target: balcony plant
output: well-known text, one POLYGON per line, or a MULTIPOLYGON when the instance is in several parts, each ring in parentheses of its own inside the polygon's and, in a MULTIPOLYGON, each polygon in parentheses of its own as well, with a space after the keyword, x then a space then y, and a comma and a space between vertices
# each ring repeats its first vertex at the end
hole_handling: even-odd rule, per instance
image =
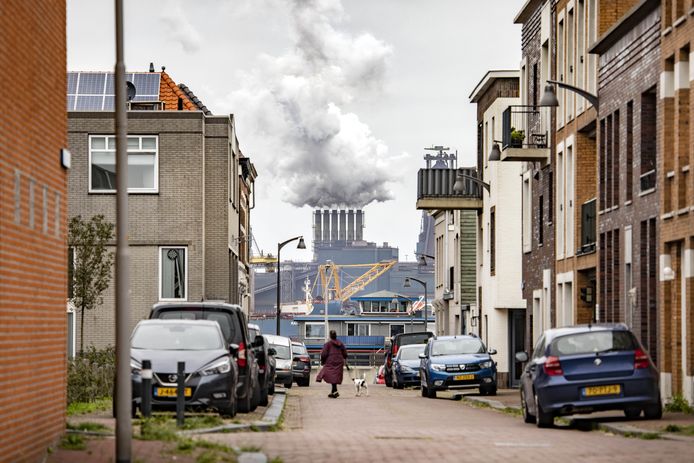
POLYGON ((514 147, 522 147, 524 139, 525 139, 525 135, 523 130, 517 130, 513 127, 511 127, 511 146, 514 147))

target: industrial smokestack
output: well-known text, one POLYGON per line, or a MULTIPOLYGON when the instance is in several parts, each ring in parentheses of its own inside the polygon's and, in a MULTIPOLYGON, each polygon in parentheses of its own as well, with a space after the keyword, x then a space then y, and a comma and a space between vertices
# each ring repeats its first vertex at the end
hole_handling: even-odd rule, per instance
POLYGON ((356 223, 355 236, 355 240, 360 241, 364 240, 363 239, 363 223, 364 219, 362 210, 357 210, 356 213, 356 223))
POLYGON ((334 209, 335 210, 331 210, 331 241, 335 243, 338 239, 338 232, 339 228, 338 219, 338 210, 334 209))
POLYGON ((355 239, 355 223, 354 210, 350 209, 348 212, 347 238, 348 241, 354 241, 355 239))
POLYGON ((321 210, 314 210, 314 243, 319 243, 322 239, 322 221, 321 223, 322 218, 322 214, 321 210))
POLYGON ((339 221, 340 225, 339 232, 339 240, 344 242, 347 238, 346 237, 347 224, 346 223, 346 210, 340 210, 339 213, 339 221))
POLYGON ((328 210, 324 210, 323 212, 322 210, 323 216, 322 239, 323 243, 328 243, 330 240, 330 211, 328 210))

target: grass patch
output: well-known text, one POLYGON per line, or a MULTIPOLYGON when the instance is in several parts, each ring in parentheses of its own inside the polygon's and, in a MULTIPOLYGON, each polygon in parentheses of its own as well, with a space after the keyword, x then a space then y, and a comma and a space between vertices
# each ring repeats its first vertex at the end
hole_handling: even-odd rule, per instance
POLYGON ((60 445, 61 449, 72 450, 86 450, 86 444, 84 439, 81 435, 75 434, 68 434, 62 438, 60 445))
POLYGON ((671 401, 665 405, 664 410, 667 412, 678 412, 690 414, 694 414, 694 409, 682 395, 674 395, 671 399, 671 401))
POLYGON ((513 416, 518 416, 516 417, 522 416, 522 410, 518 408, 510 407, 506 406, 502 411, 504 413, 513 416))
POLYGON ((628 432, 624 434, 625 437, 634 438, 638 438, 644 440, 653 440, 660 439, 660 433, 654 432, 636 433, 628 432))
POLYGON ((218 415, 203 415, 201 416, 196 416, 190 417, 185 419, 182 429, 189 430, 196 429, 200 429, 211 428, 221 426, 225 424, 223 419, 218 415))
POLYGON ((694 436, 694 425, 669 425, 664 428, 664 432, 675 433, 679 433, 687 435, 694 436))
POLYGON ((283 409, 275 424, 269 427, 267 431, 274 432, 280 431, 284 428, 283 427, 285 416, 285 412, 284 407, 283 409))
POLYGON ((283 461, 281 457, 277 456, 269 460, 269 463, 283 463, 283 461))
POLYGON ((196 463, 234 463, 237 461, 236 456, 233 452, 231 453, 221 453, 215 450, 205 450, 198 455, 196 459, 196 463))
POLYGON ((68 404, 67 409, 67 414, 68 416, 89 414, 92 413, 109 410, 112 408, 112 402, 110 398, 102 398, 94 401, 88 402, 75 402, 68 404))
POLYGON ((258 452, 262 449, 261 448, 256 446, 244 446, 239 449, 242 452, 249 452, 253 453, 258 452))
POLYGON ((155 440, 171 442, 179 439, 176 433, 177 429, 175 420, 171 420, 166 417, 154 417, 150 418, 144 418, 140 420, 140 433, 136 437, 142 440, 155 440))
POLYGON ((107 432, 111 430, 108 427, 101 423, 87 422, 78 423, 76 424, 68 422, 66 426, 69 430, 85 431, 90 432, 107 432))

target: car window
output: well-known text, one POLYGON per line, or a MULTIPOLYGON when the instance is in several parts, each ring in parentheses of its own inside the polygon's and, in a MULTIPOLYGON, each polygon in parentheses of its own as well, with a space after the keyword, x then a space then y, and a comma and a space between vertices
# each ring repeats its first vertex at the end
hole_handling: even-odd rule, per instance
POLYGON ((544 335, 540 337, 534 348, 532 358, 538 358, 543 356, 545 348, 544 349, 545 340, 544 335))
POLYGON ((165 350, 207 350, 222 349, 224 344, 217 328, 213 326, 195 326, 188 324, 150 324, 137 327, 131 339, 131 348, 136 349, 165 350))
POLYGON ((431 337, 429 333, 407 333, 409 334, 399 336, 394 342, 399 346, 414 344, 424 344, 428 341, 429 337, 431 337))
POLYGON ((289 346, 283 345, 271 344, 271 348, 272 346, 276 351, 276 355, 274 356, 278 359, 280 359, 287 360, 291 358, 291 352, 289 348, 289 346))
POLYGON ((240 332, 237 328, 231 315, 225 312, 194 309, 186 309, 182 310, 165 310, 158 314, 157 318, 162 319, 206 319, 218 322, 225 340, 229 342, 238 344, 243 341, 240 332))
POLYGON ((554 340, 550 346, 550 355, 556 356, 606 352, 615 351, 630 351, 636 348, 634 340, 630 333, 625 331, 594 331, 561 336, 554 340))
POLYGON ((254 328, 248 328, 249 336, 249 338, 253 340, 259 335, 260 335, 260 331, 254 328))
POLYGON ((467 354, 484 353, 485 349, 483 344, 478 338, 461 338, 457 339, 439 340, 433 342, 431 355, 433 356, 467 354))
POLYGON ((174 319, 195 320, 196 318, 196 313, 187 311, 167 311, 160 314, 158 318, 163 319, 174 319))
POLYGON ((307 355, 307 350, 304 346, 300 345, 292 345, 292 349, 295 355, 296 354, 303 355, 307 355))
POLYGON ((419 354, 424 352, 425 347, 423 343, 420 345, 412 346, 408 346, 400 349, 397 356, 398 360, 416 360, 419 358, 419 354))

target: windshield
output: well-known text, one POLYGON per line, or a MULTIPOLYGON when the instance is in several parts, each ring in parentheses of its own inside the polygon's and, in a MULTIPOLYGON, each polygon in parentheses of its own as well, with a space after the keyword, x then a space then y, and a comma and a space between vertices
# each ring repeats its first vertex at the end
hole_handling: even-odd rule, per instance
POLYGON ((284 345, 271 344, 271 345, 276 351, 275 357, 278 359, 282 359, 287 360, 291 358, 290 350, 288 346, 284 345))
POLYGON ((292 349, 294 352, 294 354, 302 355, 306 355, 307 353, 307 351, 305 347, 301 345, 294 345, 293 344, 292 349))
POLYGON ((214 326, 183 324, 149 324, 138 326, 133 334, 131 341, 132 349, 169 350, 211 350, 223 348, 223 342, 219 330, 214 326))
POLYGON ((438 340, 433 343, 431 356, 450 355, 465 354, 484 353, 485 349, 483 344, 478 338, 459 338, 461 339, 438 340))
POLYGON ((635 349, 636 345, 630 333, 625 331, 595 331, 562 336, 553 341, 550 347, 550 355, 556 356, 606 352, 613 351, 630 351, 635 349))
POLYGON ((208 310, 204 311, 192 308, 186 308, 181 310, 167 310, 162 312, 157 318, 162 319, 187 319, 191 320, 200 319, 205 319, 218 322, 225 339, 238 344, 243 341, 236 331, 231 315, 225 312, 208 310))
POLYGON ((419 354, 424 352, 425 344, 420 345, 408 346, 401 348, 398 352, 397 358, 400 360, 419 360, 419 354))

